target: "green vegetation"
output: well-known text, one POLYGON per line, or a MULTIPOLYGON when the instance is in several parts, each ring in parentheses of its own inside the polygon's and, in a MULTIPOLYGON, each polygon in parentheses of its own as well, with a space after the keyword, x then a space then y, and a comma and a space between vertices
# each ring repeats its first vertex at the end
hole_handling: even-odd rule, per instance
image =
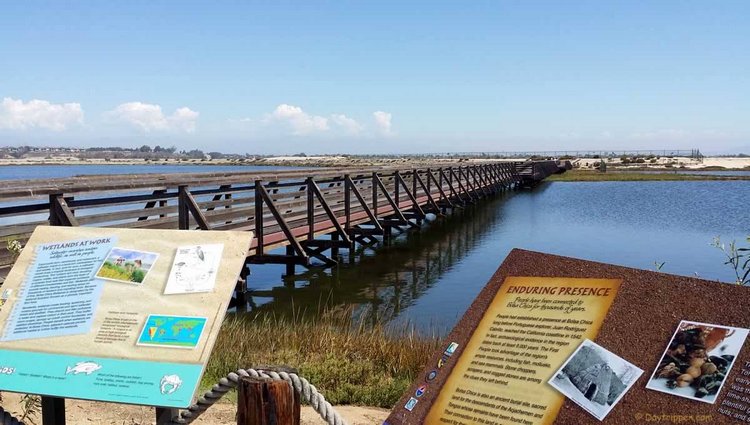
POLYGON ((286 365, 297 369, 299 374, 309 380, 333 404, 352 404, 392 408, 442 342, 436 335, 427 336, 418 334, 411 326, 392 328, 382 325, 368 326, 354 320, 350 311, 320 313, 316 318, 280 318, 270 315, 261 315, 251 318, 232 316, 225 321, 208 364, 202 387, 209 387, 230 371, 262 365, 286 365))
POLYGON ((547 181, 574 182, 622 181, 690 181, 713 180, 750 180, 750 176, 728 176, 685 174, 674 173, 670 172, 660 173, 647 173, 610 171, 603 173, 596 171, 572 170, 565 173, 548 176, 547 181))
POLYGON ((97 274, 98 277, 123 281, 128 281, 138 283, 142 283, 145 276, 143 270, 136 268, 133 262, 125 263, 124 267, 117 265, 107 260, 97 274))
MULTIPOLYGON (((736 278, 736 284, 741 285, 750 285, 750 246, 746 247, 737 247, 736 241, 734 240, 727 245, 722 242, 719 236, 716 236, 711 245, 723 252, 726 258, 724 264, 729 266, 734 270, 736 278)), ((747 242, 750 243, 750 236, 747 237, 747 242)))

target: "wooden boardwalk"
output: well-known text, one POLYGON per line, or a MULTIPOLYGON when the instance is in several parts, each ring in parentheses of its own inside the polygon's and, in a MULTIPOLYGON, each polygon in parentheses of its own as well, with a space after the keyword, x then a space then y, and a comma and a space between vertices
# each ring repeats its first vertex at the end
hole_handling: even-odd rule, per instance
MULTIPOLYGON (((87 226, 165 229, 241 230, 255 231, 256 238, 248 255, 248 263, 283 263, 293 272, 295 265, 335 266, 337 249, 354 247, 356 243, 370 245, 381 240, 388 241, 394 233, 420 226, 426 214, 440 215, 498 192, 512 188, 532 186, 553 173, 562 172, 566 168, 553 161, 497 162, 441 164, 434 168, 379 167, 278 171, 269 173, 244 172, 178 174, 104 175, 45 180, 11 180, 0 183, 0 241, 17 240, 24 244, 37 225, 87 226), (280 247, 287 247, 283 254, 272 250, 280 247)), ((0 277, 6 273, 13 260, 4 243, 0 248, 0 277)))

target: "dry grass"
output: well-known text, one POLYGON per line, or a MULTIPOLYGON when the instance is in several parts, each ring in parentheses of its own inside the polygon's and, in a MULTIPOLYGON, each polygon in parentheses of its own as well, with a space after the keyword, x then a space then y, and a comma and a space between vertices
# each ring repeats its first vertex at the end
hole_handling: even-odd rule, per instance
POLYGON ((211 384, 231 370, 262 365, 285 365, 295 368, 324 394, 332 404, 355 404, 391 408, 425 365, 430 356, 439 346, 441 339, 435 335, 419 335, 412 326, 402 326, 398 329, 385 326, 366 326, 360 321, 353 320, 351 310, 317 315, 315 319, 281 318, 270 315, 251 317, 232 316, 225 321, 207 368, 204 384, 211 384))

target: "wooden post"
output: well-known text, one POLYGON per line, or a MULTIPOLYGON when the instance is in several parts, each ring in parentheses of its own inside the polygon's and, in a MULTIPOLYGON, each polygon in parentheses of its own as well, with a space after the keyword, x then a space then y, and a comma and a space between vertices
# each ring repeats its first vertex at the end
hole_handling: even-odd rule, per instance
POLYGON ((188 186, 184 185, 178 185, 178 229, 183 230, 188 230, 190 227, 190 221, 189 210, 186 198, 186 194, 188 186))
POLYGON ((243 377, 239 383, 237 425, 300 425, 300 401, 299 394, 285 381, 263 378, 243 377))

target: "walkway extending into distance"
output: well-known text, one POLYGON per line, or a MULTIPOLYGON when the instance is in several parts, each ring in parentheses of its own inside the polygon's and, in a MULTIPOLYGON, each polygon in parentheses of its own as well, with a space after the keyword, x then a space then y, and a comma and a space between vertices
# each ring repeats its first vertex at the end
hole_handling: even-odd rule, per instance
MULTIPOLYGON (((356 244, 371 245, 383 240, 387 243, 394 233, 419 227, 428 212, 439 216, 498 192, 514 188, 533 186, 551 174, 569 170, 569 163, 560 164, 556 161, 437 163, 434 168, 384 167, 323 169, 291 171, 174 174, 104 175, 45 180, 0 180, 0 238, 5 241, 16 240, 24 244, 37 225, 84 226, 161 229, 241 230, 255 232, 255 238, 247 257, 247 264, 286 263, 288 274, 294 274, 294 265, 335 267, 339 248, 352 249, 356 244), (278 247, 287 247, 283 255, 272 251, 278 247)), ((4 242, 0 248, 0 276, 4 276, 14 260, 4 242)))

